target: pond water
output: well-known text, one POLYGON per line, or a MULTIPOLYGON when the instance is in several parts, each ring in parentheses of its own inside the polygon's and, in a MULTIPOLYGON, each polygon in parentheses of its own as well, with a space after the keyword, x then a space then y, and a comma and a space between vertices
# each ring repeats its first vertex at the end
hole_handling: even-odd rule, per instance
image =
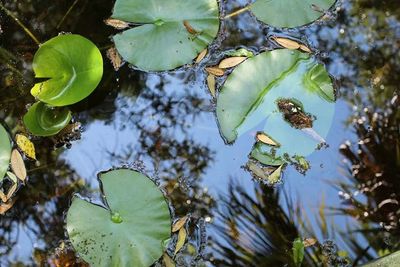
MULTIPOLYGON (((28 180, 17 192, 15 205, 0 220, 0 266, 68 266, 84 266, 69 244, 65 230, 65 215, 74 192, 98 202, 99 186, 96 177, 98 172, 122 166, 138 169, 154 179, 167 195, 176 218, 190 214, 189 243, 175 258, 177 266, 292 266, 292 244, 297 237, 318 239, 318 244, 307 248, 302 266, 357 266, 400 249, 400 119, 398 94, 400 81, 400 7, 397 0, 380 1, 364 0, 339 2, 330 15, 306 27, 284 31, 265 26, 248 12, 224 21, 218 38, 211 48, 212 55, 199 66, 181 68, 172 72, 148 73, 133 69, 125 63, 117 73, 105 55, 112 42, 110 37, 117 31, 102 22, 111 16, 113 1, 68 0, 6 0, 1 3, 24 23, 42 43, 61 33, 77 33, 93 41, 100 49, 104 58, 104 76, 98 88, 86 99, 71 107, 74 118, 81 126, 69 140, 33 137, 38 161, 27 162, 28 180), (254 142, 254 131, 241 135, 232 146, 226 144, 220 134, 215 112, 215 101, 208 91, 204 67, 220 62, 224 51, 244 47, 256 53, 274 48, 270 38, 274 34, 294 37, 309 44, 337 82, 338 97, 332 124, 326 139, 329 147, 316 151, 306 158, 312 167, 303 175, 291 165, 284 170, 282 182, 272 187, 259 182, 244 168, 254 142)), ((0 18, 0 120, 12 134, 24 131, 21 119, 35 99, 29 93, 34 81, 31 65, 37 46, 16 22, 2 10, 0 18)), ((228 14, 246 5, 247 1, 222 1, 222 12, 228 14)))

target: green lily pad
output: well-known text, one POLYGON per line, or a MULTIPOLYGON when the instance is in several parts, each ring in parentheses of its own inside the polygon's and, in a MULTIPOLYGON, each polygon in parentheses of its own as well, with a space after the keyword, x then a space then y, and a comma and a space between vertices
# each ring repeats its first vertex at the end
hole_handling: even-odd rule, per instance
POLYGON ((386 256, 371 262, 364 265, 362 266, 367 267, 389 267, 400 266, 400 251, 396 251, 398 252, 395 252, 386 256))
POLYGON ((49 80, 35 84, 30 93, 41 101, 54 106, 64 106, 73 104, 82 100, 91 94, 99 84, 103 74, 103 60, 99 49, 89 40, 79 35, 72 34, 62 35, 53 38, 41 45, 34 57, 33 64, 33 69, 37 78, 49 80))
POLYGON ((172 1, 158 0, 117 0, 114 7, 113 18, 132 23, 141 25, 127 30, 113 37, 117 50, 125 60, 139 68, 146 71, 160 71, 171 70, 186 64, 191 63, 193 59, 213 41, 217 34, 219 29, 219 10, 217 0, 176 0, 172 1))
POLYGON ((250 6, 250 8, 254 15, 261 21, 272 26, 286 28, 292 28, 309 24, 324 15, 325 11, 331 8, 337 0, 303 0, 299 1, 287 0, 258 0, 250 6))
MULTIPOLYGON (((240 65, 230 74, 222 88, 217 100, 217 116, 221 133, 228 143, 234 142, 238 137, 256 128, 262 128, 263 132, 275 140, 281 146, 272 148, 274 152, 274 158, 263 158, 267 162, 272 162, 286 154, 304 156, 311 154, 328 134, 334 114, 335 96, 333 85, 330 77, 323 65, 317 62, 315 58, 301 52, 283 49, 265 52, 249 59, 240 65), (289 99, 299 104, 306 114, 310 114, 314 118, 311 129, 298 129, 288 122, 284 117, 277 104, 282 99, 289 99), (320 139, 309 133, 315 132, 320 139)), ((256 150, 252 153, 252 157, 261 156, 262 152, 256 145, 256 150)))
POLYGON ((50 136, 54 135, 58 133, 70 122, 72 118, 71 113, 69 109, 65 107, 53 107, 46 104, 42 102, 37 102, 30 107, 27 113, 23 118, 24 123, 26 127, 33 135, 40 136, 50 136))
POLYGON ((67 215, 67 232, 74 247, 81 257, 92 266, 113 266, 126 267, 131 266, 148 267, 161 257, 164 251, 163 242, 171 236, 171 215, 163 194, 155 184, 147 177, 138 172, 126 169, 118 169, 99 174, 99 179, 101 183, 105 202, 103 207, 88 202, 77 197, 73 198, 72 203, 67 215))
POLYGON ((0 124, 0 181, 1 181, 6 173, 9 166, 10 159, 11 155, 11 144, 9 136, 7 132, 4 127, 0 124))

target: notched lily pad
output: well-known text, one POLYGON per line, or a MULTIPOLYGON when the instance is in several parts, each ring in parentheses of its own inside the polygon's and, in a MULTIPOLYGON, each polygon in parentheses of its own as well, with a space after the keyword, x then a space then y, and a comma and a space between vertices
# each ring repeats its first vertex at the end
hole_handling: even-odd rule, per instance
POLYGON ((176 0, 172 1, 158 0, 117 0, 114 7, 112 18, 138 25, 119 34, 113 37, 117 50, 125 60, 142 70, 149 71, 162 71, 171 70, 192 62, 216 37, 219 29, 219 10, 217 0, 176 0))
POLYGON ((8 133, 2 125, 0 123, 0 181, 2 180, 8 169, 11 156, 11 142, 8 133))
POLYGON ((163 194, 159 189, 149 178, 138 172, 127 169, 119 169, 98 174, 104 195, 104 206, 99 206, 88 202, 78 197, 74 197, 70 208, 67 214, 67 232, 74 247, 81 257, 92 266, 129 266, 148 267, 160 258, 164 252, 163 241, 171 237, 171 218, 169 208, 163 194))
POLYGON ((323 16, 325 12, 331 8, 335 4, 336 0, 303 0, 299 1, 287 0, 258 0, 250 6, 250 8, 254 15, 261 21, 272 26, 286 28, 292 28, 308 24, 323 16))
POLYGON ((43 82, 37 83, 31 90, 31 94, 41 101, 54 106, 64 106, 73 104, 82 100, 91 94, 99 84, 103 74, 103 61, 102 56, 98 48, 89 40, 79 35, 71 34, 57 36, 53 38, 41 45, 34 57, 33 64, 33 69, 37 78, 44 79, 48 79, 43 82))
POLYGON ((24 123, 26 127, 33 135, 40 136, 51 136, 56 134, 62 130, 72 119, 71 113, 69 109, 65 107, 52 107, 42 102, 37 102, 30 107, 27 113, 23 118, 24 123))

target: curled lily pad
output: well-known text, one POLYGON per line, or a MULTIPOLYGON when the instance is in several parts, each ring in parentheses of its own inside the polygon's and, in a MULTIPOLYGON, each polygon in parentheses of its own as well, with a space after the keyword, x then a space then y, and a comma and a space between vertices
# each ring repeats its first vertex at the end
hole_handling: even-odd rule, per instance
POLYGON ((11 155, 11 144, 9 136, 7 132, 4 127, 0 124, 0 181, 1 181, 6 173, 9 166, 10 159, 11 155))
POLYGON ((61 35, 53 38, 41 45, 34 57, 33 64, 33 69, 37 78, 48 79, 43 82, 37 83, 31 90, 31 94, 41 101, 54 106, 64 106, 73 104, 82 100, 91 94, 98 85, 103 75, 103 60, 99 49, 89 40, 79 35, 71 34, 66 35, 61 35))
POLYGON ((189 63, 213 41, 217 34, 219 29, 219 10, 217 0, 176 0, 172 1, 158 0, 116 0, 112 17, 120 20, 129 22, 140 25, 118 34, 113 37, 117 50, 125 60, 141 69, 148 71, 160 71, 171 70, 189 63))
POLYGON ((320 17, 324 15, 325 11, 329 9, 337 0, 303 0, 299 1, 287 0, 258 0, 249 7, 257 18, 263 22, 272 26, 279 27, 292 28, 308 24, 316 20, 320 17))
MULTIPOLYGON (((265 52, 249 59, 240 65, 230 74, 220 92, 217 102, 217 116, 221 133, 228 143, 234 142, 237 137, 257 127, 281 145, 277 148, 271 146, 271 154, 273 158, 263 158, 267 162, 273 162, 285 154, 306 156, 314 151, 328 133, 333 118, 335 97, 333 85, 330 77, 323 65, 319 63, 310 55, 299 52, 284 49, 265 52), (308 124, 294 116, 288 119, 280 104, 282 100, 299 105, 295 111, 304 110, 303 116, 310 120, 308 124), (297 125, 289 119, 297 118, 297 125), (315 132, 315 136, 309 134, 315 132)), ((261 155, 258 145, 252 156, 256 157, 261 155)))
POLYGON ((69 109, 65 107, 53 107, 46 104, 42 102, 37 102, 30 107, 27 113, 23 118, 24 123, 27 128, 33 135, 40 136, 51 136, 56 134, 62 130, 71 120, 72 117, 69 109))
POLYGON ((74 247, 81 257, 92 266, 127 266, 148 267, 162 256, 164 251, 163 242, 171 236, 171 223, 170 212, 163 194, 155 184, 147 177, 138 172, 126 169, 118 169, 99 174, 105 201, 103 207, 88 202, 77 197, 73 198, 72 203, 67 215, 67 229, 69 237, 74 247))

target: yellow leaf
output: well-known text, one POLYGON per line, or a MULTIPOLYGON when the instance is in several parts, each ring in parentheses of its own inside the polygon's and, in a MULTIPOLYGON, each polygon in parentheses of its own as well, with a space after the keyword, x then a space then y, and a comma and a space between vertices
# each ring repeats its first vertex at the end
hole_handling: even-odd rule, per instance
POLYGON ((194 62, 199 63, 204 59, 208 52, 207 48, 205 49, 201 52, 200 53, 196 59, 196 61, 194 62))
POLYGON ((210 74, 217 76, 222 76, 226 73, 225 72, 223 69, 216 67, 208 67, 204 69, 210 74))
POLYGON ((15 149, 12 151, 11 158, 11 168, 16 177, 22 181, 26 181, 25 180, 27 176, 27 173, 23 158, 22 157, 20 153, 19 153, 17 149, 15 149))
POLYGON ((283 47, 288 49, 295 50, 300 48, 301 44, 300 44, 297 42, 290 39, 279 37, 274 37, 273 40, 283 47))
POLYGON ((36 160, 36 156, 34 144, 25 136, 21 134, 17 134, 16 137, 16 142, 18 146, 25 155, 30 158, 36 160))
POLYGON ((112 26, 113 27, 117 29, 124 29, 128 27, 129 27, 129 23, 126 22, 121 20, 109 18, 110 19, 108 19, 104 21, 106 25, 112 26))
POLYGON ((309 247, 315 245, 317 242, 318 241, 314 238, 307 238, 303 240, 303 243, 304 247, 309 247))
POLYGON ((180 228, 178 235, 178 240, 176 245, 174 254, 176 255, 182 248, 184 245, 186 240, 187 232, 186 234, 186 230, 183 226, 182 228, 180 228))
POLYGON ((216 83, 215 76, 211 74, 209 74, 207 78, 207 85, 209 90, 211 94, 215 99, 216 96, 216 83))
POLYGON ((263 133, 257 133, 256 137, 257 141, 261 142, 268 145, 274 146, 278 146, 278 144, 267 135, 263 133))
POLYGON ((172 232, 176 232, 182 228, 185 224, 188 218, 188 216, 185 216, 183 217, 176 221, 177 222, 173 225, 172 232))
POLYGON ((225 69, 234 67, 238 65, 247 59, 247 57, 230 57, 225 59, 220 62, 218 67, 222 69, 225 69))
POLYGON ((167 253, 164 253, 163 255, 163 259, 166 267, 174 267, 176 266, 175 263, 170 257, 167 253))

